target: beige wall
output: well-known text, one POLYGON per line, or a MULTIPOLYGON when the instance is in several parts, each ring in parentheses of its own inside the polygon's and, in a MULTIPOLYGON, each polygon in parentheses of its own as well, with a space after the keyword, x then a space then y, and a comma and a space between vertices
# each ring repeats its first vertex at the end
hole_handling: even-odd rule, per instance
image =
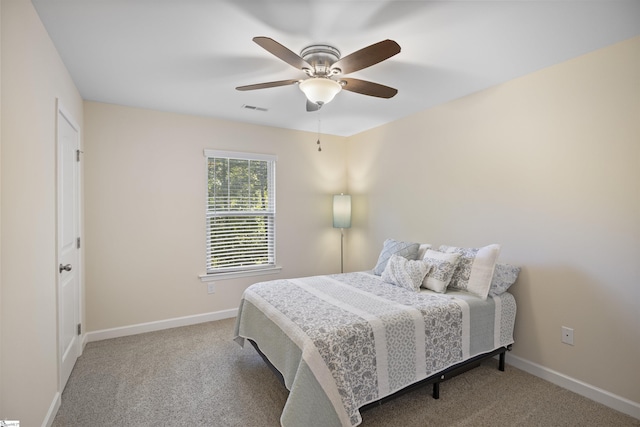
POLYGON ((348 149, 349 192, 354 196, 354 217, 348 250, 350 270, 372 268, 385 237, 432 243, 471 246, 502 243, 501 260, 524 267, 518 282, 512 289, 518 303, 514 352, 517 356, 636 402, 640 403, 640 309, 640 269, 640 38, 636 38, 349 138, 348 149), (560 342, 561 326, 575 328, 575 346, 569 346, 560 342))
POLYGON ((159 112, 91 102, 85 102, 85 164, 87 311, 88 332, 237 308, 242 293, 248 285, 257 281, 339 271, 339 232, 331 227, 331 195, 346 190, 345 139, 336 137, 322 136, 322 152, 317 151, 315 134, 222 121, 214 119, 159 112), (215 294, 210 295, 198 276, 205 273, 205 224, 206 162, 203 152, 205 148, 273 154, 278 156, 276 169, 277 187, 276 259, 282 269, 281 274, 217 281, 215 294))
POLYGON ((1 269, 0 350, 0 419, 19 419, 24 426, 40 426, 57 398, 58 388, 56 270, 56 98, 60 99, 78 122, 82 124, 83 112, 82 100, 31 3, 23 0, 2 0, 1 7, 1 88, 1 220, 1 269))

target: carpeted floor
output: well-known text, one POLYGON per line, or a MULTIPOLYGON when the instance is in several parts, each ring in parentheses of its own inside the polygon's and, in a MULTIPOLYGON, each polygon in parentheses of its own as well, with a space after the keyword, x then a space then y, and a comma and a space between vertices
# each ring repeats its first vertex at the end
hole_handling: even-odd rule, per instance
MULTIPOLYGON (((62 403, 54 422, 53 427, 74 426, 90 427, 111 426, 279 426, 279 417, 287 397, 287 391, 249 344, 242 348, 232 340, 234 319, 220 321, 89 343, 75 366, 62 397, 62 403)), ((506 372, 499 372, 496 360, 485 361, 481 366, 442 384, 439 401, 432 399, 430 386, 413 391, 362 413, 364 427, 417 426, 640 426, 640 421, 608 408, 508 365, 508 353, 506 372)))

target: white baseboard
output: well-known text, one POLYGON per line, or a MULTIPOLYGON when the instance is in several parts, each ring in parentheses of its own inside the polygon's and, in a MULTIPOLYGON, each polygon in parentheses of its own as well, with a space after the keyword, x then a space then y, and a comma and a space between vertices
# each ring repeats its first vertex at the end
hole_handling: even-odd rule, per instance
POLYGON ((586 383, 522 358, 509 354, 506 359, 506 363, 531 374, 597 402, 635 418, 640 420, 640 403, 635 402, 586 383))
POLYGON ((195 315, 157 321, 109 329, 100 330, 86 333, 83 340, 84 343, 126 336, 172 328, 191 325, 230 318, 237 317, 238 309, 231 309, 195 315))
POLYGON ((61 404, 61 392, 56 392, 53 400, 42 424, 42 427, 51 427, 53 423, 59 408, 61 404))

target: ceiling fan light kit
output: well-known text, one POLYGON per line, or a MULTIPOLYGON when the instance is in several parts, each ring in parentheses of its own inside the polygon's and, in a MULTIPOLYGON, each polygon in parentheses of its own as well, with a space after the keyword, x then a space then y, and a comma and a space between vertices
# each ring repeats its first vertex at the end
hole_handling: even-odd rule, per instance
POLYGON ((317 111, 323 105, 329 102, 343 89, 360 94, 382 98, 391 98, 397 93, 396 89, 373 82, 351 78, 340 78, 332 79, 333 76, 355 72, 383 61, 399 53, 401 48, 394 40, 384 40, 359 50, 341 59, 340 50, 328 45, 311 45, 303 49, 300 56, 269 37, 254 37, 253 41, 275 56, 294 67, 306 73, 309 78, 304 80, 285 80, 235 87, 241 91, 254 90, 289 85, 297 83, 307 99, 306 106, 307 111, 317 111))
POLYGON ((308 100, 321 106, 327 103, 329 103, 342 88, 341 84, 334 80, 324 77, 314 77, 309 79, 301 81, 299 85, 300 90, 305 94, 308 100))

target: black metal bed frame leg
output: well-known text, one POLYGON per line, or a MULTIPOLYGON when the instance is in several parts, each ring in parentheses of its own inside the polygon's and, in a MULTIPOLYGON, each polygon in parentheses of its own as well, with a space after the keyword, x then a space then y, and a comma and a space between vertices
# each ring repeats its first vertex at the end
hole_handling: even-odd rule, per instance
POLYGON ((432 384, 433 387, 432 394, 433 399, 439 399, 440 395, 440 383, 476 367, 480 365, 485 359, 494 358, 497 354, 499 357, 499 365, 498 367, 500 371, 505 371, 506 352, 511 350, 511 345, 493 350, 488 353, 479 355, 465 361, 452 366, 430 376, 402 390, 398 391, 392 395, 366 405, 360 408, 361 410, 380 404, 406 392, 425 385, 432 384))

